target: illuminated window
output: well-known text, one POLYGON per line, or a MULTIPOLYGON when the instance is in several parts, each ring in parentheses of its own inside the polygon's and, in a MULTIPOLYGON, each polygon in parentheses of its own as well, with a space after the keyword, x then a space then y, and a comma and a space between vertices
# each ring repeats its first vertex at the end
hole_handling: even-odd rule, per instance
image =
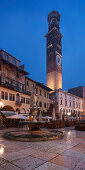
POLYGON ((23 97, 21 97, 21 103, 25 103, 25 98, 23 97))
POLYGON ((26 104, 29 104, 29 98, 26 98, 26 104))
POLYGON ((5 100, 8 100, 8 94, 9 93, 5 92, 5 100))
POLYGON ((9 101, 15 101, 15 95, 10 93, 9 94, 9 101))
POLYGON ((4 99, 4 91, 1 91, 1 99, 4 99))

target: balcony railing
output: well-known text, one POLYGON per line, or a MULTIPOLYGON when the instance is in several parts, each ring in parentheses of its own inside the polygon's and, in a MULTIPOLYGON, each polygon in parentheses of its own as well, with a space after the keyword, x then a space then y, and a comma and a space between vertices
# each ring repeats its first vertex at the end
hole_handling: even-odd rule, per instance
POLYGON ((30 95, 32 94, 28 91, 26 91, 25 86, 25 84, 23 84, 14 80, 4 76, 0 76, 0 85, 1 85, 7 88, 11 89, 15 91, 21 92, 26 94, 30 95))

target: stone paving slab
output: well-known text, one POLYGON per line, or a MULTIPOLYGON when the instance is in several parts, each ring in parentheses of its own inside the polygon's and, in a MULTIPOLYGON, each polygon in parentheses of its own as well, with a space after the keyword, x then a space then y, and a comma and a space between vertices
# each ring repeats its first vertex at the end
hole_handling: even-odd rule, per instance
POLYGON ((51 153, 44 152, 38 151, 35 152, 35 153, 31 155, 33 157, 40 158, 40 159, 48 161, 48 160, 52 159, 58 155, 59 154, 51 153))
POLYGON ((48 162, 46 162, 46 163, 42 165, 37 168, 33 169, 36 170, 71 170, 71 169, 61 166, 48 162))
POLYGON ((50 161, 51 162, 58 165, 63 166, 70 169, 76 168, 74 167, 78 164, 79 160, 76 158, 68 156, 62 155, 60 155, 50 161))
POLYGON ((74 170, 85 170, 85 158, 83 158, 78 164, 75 168, 74 170))
POLYGON ((10 163, 5 163, 7 164, 4 164, 0 166, 0 170, 19 170, 21 169, 16 166, 10 163))
POLYGON ((36 158, 30 156, 24 159, 17 160, 12 162, 15 166, 16 165, 24 170, 31 170, 37 167, 46 162, 46 161, 36 158))
POLYGON ((62 153, 62 155, 70 156, 74 158, 77 158, 79 161, 85 157, 85 153, 76 151, 71 149, 68 150, 62 153))
MULTIPOLYGON (((74 127, 69 127, 71 128, 62 128, 58 130, 62 130, 60 131, 64 132, 64 138, 62 139, 50 141, 34 142, 23 142, 7 140, 3 138, 3 132, 5 133, 7 130, 7 129, 1 130, 0 133, 0 147, 4 148, 4 150, 2 154, 0 149, 0 170, 45 170, 85 170, 85 132, 77 131, 75 131, 74 127)), ((9 132, 9 130, 18 130, 16 129, 8 129, 9 132)))
POLYGON ((11 161, 19 159, 26 157, 27 157, 27 154, 25 152, 24 154, 21 152, 19 152, 15 151, 17 152, 12 152, 6 153, 2 155, 3 158, 9 161, 11 161))

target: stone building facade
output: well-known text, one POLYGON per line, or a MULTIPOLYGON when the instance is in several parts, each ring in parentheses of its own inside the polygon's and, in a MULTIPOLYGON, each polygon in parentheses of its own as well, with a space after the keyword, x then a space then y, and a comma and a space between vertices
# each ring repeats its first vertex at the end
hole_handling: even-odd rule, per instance
POLYGON ((57 91, 52 93, 51 92, 50 97, 55 100, 53 101, 56 101, 56 116, 57 116, 61 119, 63 118, 63 114, 64 116, 69 114, 70 113, 74 118, 74 116, 78 118, 79 116, 83 114, 84 105, 83 104, 83 98, 81 98, 72 94, 69 93, 60 89, 56 90, 57 91))
POLYGON ((14 57, 5 51, 4 50, 0 50, 0 99, 3 103, 4 107, 3 109, 8 110, 6 109, 11 110, 9 109, 16 111, 24 113, 27 113, 29 111, 30 105, 30 92, 26 92, 25 83, 25 75, 29 74, 25 71, 25 67, 24 65, 20 66, 20 61, 18 60, 14 57))
POLYGON ((50 90, 51 92, 52 90, 43 84, 39 82, 35 81, 28 77, 26 77, 26 90, 31 92, 30 105, 31 108, 33 105, 39 106, 41 111, 44 112, 48 112, 49 110, 50 105, 51 103, 51 99, 49 97, 50 90))
POLYGON ((76 87, 74 88, 68 89, 68 92, 75 95, 80 97, 83 98, 83 112, 85 116, 85 87, 83 86, 78 86, 80 87, 76 87))

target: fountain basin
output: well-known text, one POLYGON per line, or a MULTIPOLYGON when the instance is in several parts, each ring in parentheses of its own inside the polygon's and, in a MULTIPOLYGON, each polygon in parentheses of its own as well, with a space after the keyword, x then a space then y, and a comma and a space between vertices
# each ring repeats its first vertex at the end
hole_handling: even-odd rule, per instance
POLYGON ((43 128, 37 131, 31 131, 25 132, 23 129, 18 131, 9 131, 4 134, 4 137, 7 139, 18 141, 25 142, 29 142, 44 141, 53 140, 57 139, 61 139, 63 136, 63 132, 59 131, 54 129, 55 130, 51 129, 47 129, 43 128))

